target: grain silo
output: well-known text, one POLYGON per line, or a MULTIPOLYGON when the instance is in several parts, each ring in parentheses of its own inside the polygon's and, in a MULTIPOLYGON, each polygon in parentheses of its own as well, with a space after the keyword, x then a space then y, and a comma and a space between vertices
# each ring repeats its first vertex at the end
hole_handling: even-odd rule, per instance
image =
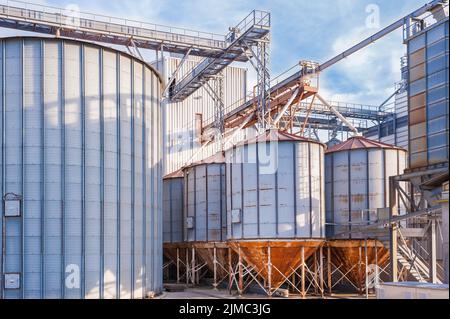
POLYGON ((324 159, 325 144, 279 131, 273 130, 265 133, 253 139, 242 142, 226 151, 227 167, 227 234, 230 245, 238 255, 255 268, 264 281, 266 293, 271 294, 311 256, 321 247, 325 236, 324 169, 324 159))
MULTIPOLYGON (((217 267, 218 262, 224 267, 227 253, 227 249, 225 244, 226 238, 225 162, 223 151, 216 154, 203 160, 189 165, 183 168, 184 176, 184 241, 189 244, 192 249, 192 260, 199 259, 213 273, 215 277, 219 276, 222 280, 226 275, 222 267, 217 267)), ((200 275, 194 272, 193 277, 200 275)))
POLYGON ((387 247, 380 241, 388 240, 388 232, 381 230, 381 234, 376 228, 357 233, 357 228, 378 220, 378 209, 389 207, 389 177, 402 174, 407 165, 407 153, 404 149, 358 136, 349 139, 328 149, 325 157, 327 236, 330 241, 326 244, 330 248, 331 262, 335 267, 339 267, 352 284, 361 291, 366 279, 362 268, 372 265, 383 267, 387 264, 389 255, 387 247))
POLYGON ((407 152, 398 147, 357 136, 349 139, 328 149, 325 155, 326 201, 326 207, 329 238, 363 238, 361 234, 341 233, 351 230, 351 223, 368 221, 376 216, 377 209, 389 207, 389 177, 402 174, 407 165, 407 152))
POLYGON ((0 40, 1 125, 2 143, 0 163, 1 193, 3 197, 2 240, 2 296, 6 298, 142 298, 151 292, 162 292, 162 171, 161 136, 162 120, 160 106, 161 78, 152 67, 130 55, 91 43, 61 39, 15 37, 0 40))

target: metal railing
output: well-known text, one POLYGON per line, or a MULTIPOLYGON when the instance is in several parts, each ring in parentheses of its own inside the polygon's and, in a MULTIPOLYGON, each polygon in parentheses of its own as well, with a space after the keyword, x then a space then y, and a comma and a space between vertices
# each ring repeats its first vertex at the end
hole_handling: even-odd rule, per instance
POLYGON ((225 40, 225 36, 213 33, 149 23, 133 20, 83 12, 75 10, 65 9, 49 6, 40 5, 14 0, 0 1, 0 16, 35 23, 44 23, 53 26, 62 27, 75 30, 83 30, 87 29, 112 34, 118 34, 144 37, 175 42, 182 42, 186 44, 211 47, 217 49, 225 49, 227 45, 225 40))
POLYGON ((423 18, 415 20, 410 24, 405 24, 403 28, 403 37, 405 41, 419 33, 427 29, 433 25, 442 21, 449 18, 449 5, 447 0, 447 4, 442 5, 442 11, 440 17, 436 14, 432 13, 425 14, 423 18))
POLYGON ((233 30, 228 33, 226 37, 227 42, 231 43, 235 41, 238 37, 235 37, 236 33, 241 34, 245 33, 252 28, 256 27, 269 28, 271 23, 270 13, 264 11, 258 10, 254 10, 249 14, 240 22, 233 28, 233 30))

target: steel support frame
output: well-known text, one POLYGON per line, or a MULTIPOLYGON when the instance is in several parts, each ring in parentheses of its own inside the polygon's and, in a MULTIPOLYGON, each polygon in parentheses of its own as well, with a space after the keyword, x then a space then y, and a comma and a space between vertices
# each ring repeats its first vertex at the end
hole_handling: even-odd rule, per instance
POLYGON ((371 289, 382 282, 381 275, 389 276, 389 272, 390 264, 388 263, 384 266, 380 264, 378 257, 378 248, 383 244, 376 243, 374 248, 375 250, 375 269, 370 269, 368 262, 368 240, 366 239, 361 241, 361 245, 358 247, 359 255, 358 261, 352 264, 347 264, 347 271, 343 270, 344 266, 343 264, 335 264, 332 260, 332 247, 327 246, 326 266, 324 272, 327 276, 326 286, 327 296, 333 296, 333 289, 340 284, 348 284, 360 295, 365 295, 367 299, 371 289), (358 271, 358 282, 356 283, 348 276, 354 271, 358 271), (375 274, 371 276, 373 272, 375 274))
POLYGON ((430 168, 422 171, 391 177, 389 182, 390 186, 389 194, 390 202, 389 212, 391 222, 389 223, 390 235, 390 272, 392 281, 396 282, 408 279, 407 272, 414 271, 417 275, 419 281, 429 281, 433 283, 440 283, 442 278, 438 278, 437 268, 438 268, 436 249, 436 244, 437 230, 441 216, 437 213, 431 210, 429 214, 424 214, 421 216, 416 216, 415 212, 420 212, 432 207, 429 190, 423 187, 423 184, 436 170, 430 168), (415 244, 417 242, 415 238, 410 238, 401 233, 400 223, 391 221, 400 215, 397 210, 397 198, 403 203, 407 211, 405 217, 407 221, 412 222, 414 226, 424 229, 424 235, 428 244, 427 258, 423 261, 415 244), (405 266, 399 267, 399 257, 408 258, 409 265, 409 269, 405 269, 405 266), (404 181, 411 187, 409 192, 399 184, 404 181), (428 269, 422 266, 424 261, 427 265, 428 269), (419 222, 415 222, 418 218, 423 219, 419 222))
POLYGON ((244 47, 251 52, 251 56, 247 55, 250 59, 251 63, 254 67, 257 74, 256 97, 255 95, 257 117, 258 121, 258 128, 261 133, 265 131, 270 123, 271 120, 269 112, 270 94, 271 87, 269 66, 270 62, 270 33, 261 39, 257 40, 255 44, 249 44, 243 41, 244 47))
POLYGON ((238 255, 237 262, 233 264, 229 258, 229 283, 228 290, 230 294, 236 289, 237 294, 241 296, 245 293, 252 283, 257 284, 264 292, 267 296, 271 297, 278 292, 281 287, 286 286, 289 290, 295 294, 299 294, 303 299, 308 295, 319 295, 324 296, 326 284, 324 278, 324 259, 323 246, 320 246, 308 260, 305 256, 305 247, 300 247, 301 253, 301 263, 295 268, 291 268, 289 273, 285 274, 272 264, 271 255, 271 247, 267 246, 267 261, 264 265, 264 269, 259 270, 245 261, 242 255, 241 249, 238 245, 237 251, 234 253, 238 255), (279 275, 284 279, 279 285, 273 285, 271 277, 275 274, 279 275), (262 275, 263 270, 267 271, 267 279, 264 279, 262 275))

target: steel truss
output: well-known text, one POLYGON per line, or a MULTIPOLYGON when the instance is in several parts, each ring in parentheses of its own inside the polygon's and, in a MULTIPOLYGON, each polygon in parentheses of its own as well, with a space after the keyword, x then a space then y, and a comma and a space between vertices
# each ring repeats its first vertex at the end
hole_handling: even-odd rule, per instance
POLYGON ((407 280, 411 277, 420 282, 442 283, 444 279, 443 267, 437 261, 437 236, 441 233, 442 211, 441 207, 438 203, 442 196, 442 184, 448 180, 448 163, 415 171, 411 170, 402 175, 390 177, 390 202, 389 213, 391 276, 393 282, 407 280), (396 207, 397 200, 401 201, 406 209, 406 215, 400 215, 396 207))

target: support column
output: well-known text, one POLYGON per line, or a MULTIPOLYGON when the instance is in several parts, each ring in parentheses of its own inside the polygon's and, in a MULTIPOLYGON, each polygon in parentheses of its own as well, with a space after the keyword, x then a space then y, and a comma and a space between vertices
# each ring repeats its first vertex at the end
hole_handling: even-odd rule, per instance
POLYGON ((180 282, 180 262, 179 249, 177 246, 176 252, 176 256, 177 260, 176 263, 176 268, 177 274, 176 272, 177 280, 177 284, 181 283, 180 282))
POLYGON ((217 285, 218 287, 217 280, 217 253, 216 248, 214 245, 213 254, 213 269, 214 275, 213 273, 214 278, 214 282, 213 284, 214 290, 217 290, 217 285))
POLYGON ((359 295, 361 295, 363 294, 362 289, 362 252, 361 241, 360 241, 358 253, 359 258, 358 259, 358 285, 359 295))
POLYGON ((301 268, 301 290, 302 298, 305 298, 306 294, 305 287, 305 256, 304 247, 301 247, 301 263, 302 261, 301 268))
POLYGON ((234 272, 232 265, 232 249, 230 248, 228 248, 228 258, 229 278, 229 282, 228 289, 230 295, 231 293, 233 284, 234 272))
POLYGON ((429 259, 430 257, 429 264, 429 276, 432 283, 436 283, 438 282, 437 273, 437 267, 436 256, 437 258, 436 249, 436 219, 432 218, 430 222, 431 223, 429 231, 429 254, 430 252, 429 259))
POLYGON ((320 266, 319 279, 321 295, 323 298, 324 292, 324 282, 323 271, 324 267, 323 262, 323 248, 321 245, 319 252, 319 268, 320 266))
MULTIPOLYGON (((397 257, 398 249, 398 234, 397 225, 390 222, 390 266, 391 282, 398 282, 398 255, 397 257)), ((398 215, 397 204, 397 191, 398 193, 397 187, 398 183, 395 181, 394 177, 390 177, 389 184, 390 188, 389 189, 389 213, 390 219, 398 215)))
POLYGON ((368 248, 367 237, 365 240, 365 284, 366 296, 367 300, 369 297, 368 284, 368 248))
POLYGON ((268 245, 268 295, 271 296, 272 296, 272 272, 271 255, 271 251, 270 242, 268 245))
POLYGON ((186 261, 185 265, 186 269, 186 285, 189 285, 189 250, 190 249, 186 248, 186 261))
POLYGON ((239 244, 238 254, 238 258, 239 262, 238 267, 239 271, 238 284, 238 294, 241 296, 243 293, 243 266, 242 259, 241 248, 239 244))
POLYGON ((194 246, 192 246, 191 251, 192 252, 191 257, 191 282, 194 287, 195 285, 196 276, 195 265, 195 251, 194 246))
POLYGON ((318 272, 317 265, 317 251, 314 252, 313 263, 314 281, 314 292, 316 296, 318 293, 318 287, 317 282, 318 284, 318 279, 317 270, 318 272))
POLYGON ((375 281, 375 286, 376 288, 379 284, 379 277, 378 254, 378 241, 375 241, 376 244, 375 249, 375 281))
POLYGON ((329 294, 331 297, 332 293, 332 271, 331 266, 332 268, 331 257, 331 249, 328 245, 327 250, 327 276, 329 294))

